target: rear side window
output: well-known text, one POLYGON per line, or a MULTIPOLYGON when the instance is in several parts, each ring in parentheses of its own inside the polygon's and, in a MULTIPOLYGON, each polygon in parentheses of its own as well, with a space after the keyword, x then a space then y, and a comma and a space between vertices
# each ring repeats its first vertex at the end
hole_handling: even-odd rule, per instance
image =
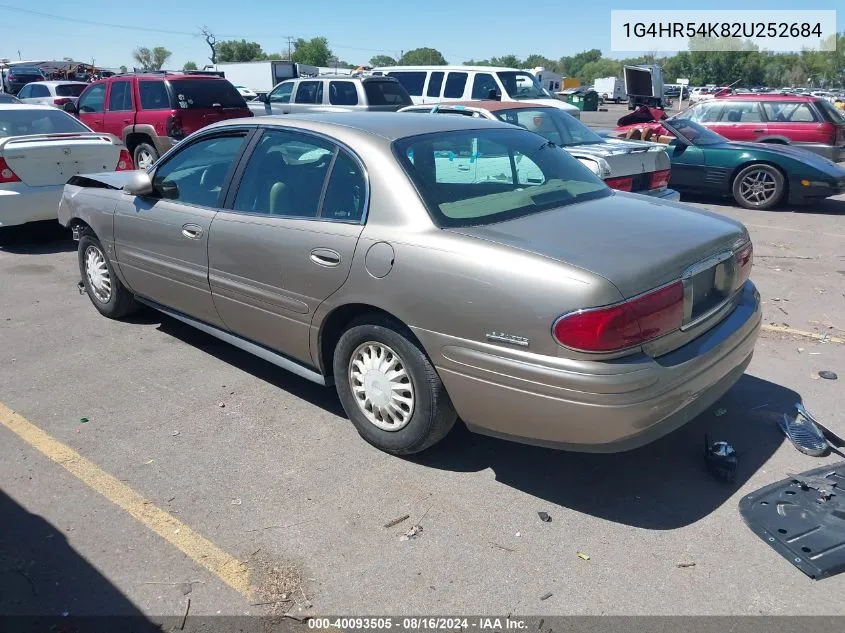
POLYGON ((315 104, 322 103, 323 81, 303 81, 298 86, 294 102, 300 104, 315 104))
POLYGON ((357 88, 354 82, 346 81, 331 81, 329 84, 329 103, 335 105, 340 105, 353 106, 358 104, 358 99, 357 88))
POLYGON ((425 94, 430 97, 439 97, 441 91, 444 75, 444 73, 440 71, 435 71, 430 74, 428 86, 425 94))
POLYGON ((808 103, 800 102, 784 102, 772 101, 770 102, 764 102, 763 106, 767 119, 772 122, 816 122, 817 118, 813 110, 808 103))
POLYGON ((390 77, 397 79, 411 96, 422 96, 424 85, 427 73, 423 71, 397 71, 388 73, 390 77))
POLYGON ((449 72, 447 76, 443 97, 448 98, 462 98, 466 84, 467 78, 467 73, 461 72, 449 72))
POLYGON ((62 97, 78 97, 87 86, 83 84, 61 84, 56 87, 56 95, 62 97))
POLYGON ((167 109, 171 109, 170 101, 164 81, 154 81, 138 81, 140 97, 140 104, 142 109, 146 110, 167 109))
POLYGON ((235 87, 228 80, 204 79, 177 79, 169 81, 176 102, 176 106, 182 109, 206 109, 218 107, 227 108, 246 108, 246 102, 235 87))
POLYGON ((381 105, 402 106, 412 105, 412 101, 408 92, 399 81, 383 81, 368 81, 364 82, 364 87, 369 105, 377 106, 381 105))
POLYGON ((104 111, 105 93, 106 84, 102 83, 91 86, 80 98, 78 104, 78 109, 80 113, 95 113, 104 111))
POLYGON ((118 82, 112 82, 111 89, 109 96, 108 111, 132 111, 132 102, 130 90, 130 81, 120 81, 118 82))

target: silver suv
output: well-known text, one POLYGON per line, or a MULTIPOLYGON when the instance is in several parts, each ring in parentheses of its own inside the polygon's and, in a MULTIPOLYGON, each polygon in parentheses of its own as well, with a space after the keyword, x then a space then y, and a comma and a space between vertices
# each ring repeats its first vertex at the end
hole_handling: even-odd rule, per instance
POLYGON ((412 105, 412 100, 407 91, 398 80, 390 77, 354 77, 347 75, 323 75, 315 77, 290 79, 277 84, 267 96, 258 101, 248 102, 250 109, 257 115, 272 115, 307 112, 360 111, 395 111, 403 107, 412 105))

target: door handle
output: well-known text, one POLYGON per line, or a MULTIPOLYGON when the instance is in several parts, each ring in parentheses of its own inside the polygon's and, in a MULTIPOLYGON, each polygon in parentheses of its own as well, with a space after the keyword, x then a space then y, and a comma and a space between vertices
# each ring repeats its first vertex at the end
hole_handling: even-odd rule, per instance
POLYGON ((341 262, 341 255, 332 249, 322 248, 314 248, 310 254, 310 260, 315 264, 326 267, 337 267, 341 262))
POLYGON ((762 133, 766 130, 762 129, 753 129, 755 130, 751 130, 755 133, 762 133))
POLYGON ((203 228, 195 224, 184 224, 181 232, 184 237, 191 239, 199 239, 203 233, 203 228))

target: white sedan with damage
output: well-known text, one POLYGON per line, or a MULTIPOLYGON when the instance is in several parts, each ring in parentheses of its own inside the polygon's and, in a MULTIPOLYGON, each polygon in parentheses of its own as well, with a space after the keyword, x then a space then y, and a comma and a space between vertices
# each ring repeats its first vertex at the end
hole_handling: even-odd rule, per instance
POLYGON ((109 134, 95 132, 70 115, 52 106, 21 104, 0 104, 0 229, 37 221, 56 219, 64 185, 71 177, 80 174, 134 169, 130 155, 119 139, 109 134))

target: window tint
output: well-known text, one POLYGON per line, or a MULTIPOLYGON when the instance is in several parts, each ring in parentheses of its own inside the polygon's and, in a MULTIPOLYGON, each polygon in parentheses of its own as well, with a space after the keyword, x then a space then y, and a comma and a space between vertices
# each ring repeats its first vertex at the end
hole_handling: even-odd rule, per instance
POLYGON ((130 81, 118 81, 111 84, 111 90, 109 96, 109 102, 108 107, 109 111, 132 111, 132 101, 130 91, 130 81))
POLYGON ((365 81, 363 85, 369 105, 378 106, 382 105, 403 106, 412 105, 412 99, 402 84, 397 81, 391 81, 378 80, 374 81, 365 81))
POLYGON ((31 97, 31 90, 33 86, 31 84, 27 84, 20 89, 17 95, 18 99, 25 99, 31 97))
POLYGON ((298 87, 295 98, 295 103, 308 104, 315 104, 322 103, 323 81, 301 81, 298 87))
POLYGON ((274 103, 289 103, 290 101, 294 85, 294 82, 284 82, 269 94, 269 102, 274 103))
POLYGON ((159 197, 186 203, 210 207, 218 207, 220 194, 227 174, 240 151, 245 135, 245 133, 204 139, 190 145, 170 158, 155 171, 153 178, 154 190, 159 197))
POLYGON ((320 213, 320 217, 324 219, 351 222, 360 222, 365 211, 364 206, 366 199, 366 181, 359 165, 347 152, 341 149, 338 154, 333 166, 320 213))
POLYGON ((56 95, 62 97, 78 97, 87 86, 84 84, 61 84, 56 87, 56 95))
POLYGON ((828 101, 821 99, 816 102, 817 107, 825 114, 827 119, 837 124, 841 124, 845 123, 845 110, 840 110, 828 101))
POLYGON ((50 93, 48 87, 43 85, 31 85, 31 94, 30 96, 34 98, 39 97, 49 97, 50 93))
POLYGON ((486 99, 490 98, 490 91, 500 92, 495 80, 491 74, 485 73, 477 73, 473 81, 472 94, 472 99, 486 99))
POLYGON ((694 106, 686 116, 686 118, 692 121, 701 123, 714 122, 718 121, 725 107, 723 102, 707 102, 694 106))
POLYGON ((207 109, 216 107, 229 108, 246 108, 246 102, 235 87, 229 81, 213 79, 178 79, 169 81, 178 108, 185 109, 207 109))
POLYGON ((169 96, 163 81, 147 80, 138 81, 141 108, 146 110, 163 109, 171 109, 169 96))
POLYGON ((353 106, 358 104, 357 86, 354 82, 346 81, 331 81, 329 84, 329 103, 335 105, 344 105, 353 106))
POLYGON ((432 97, 439 97, 441 91, 444 75, 444 73, 440 71, 430 72, 430 74, 428 86, 426 91, 426 95, 432 97))
POLYGON ((423 71, 391 71, 388 75, 397 79, 411 96, 422 96, 423 88, 427 73, 423 71))
POLYGON ((16 136, 57 133, 77 133, 90 131, 79 120, 57 108, 43 109, 28 109, 0 109, 0 137, 9 136, 16 136))
POLYGON ((265 132, 255 149, 246 168, 234 202, 234 210, 255 213, 292 217, 316 218, 324 185, 336 148, 332 143, 316 137, 293 132, 272 130, 265 132))
POLYGON ((609 190, 601 180, 568 153, 538 141, 537 135, 514 128, 433 133, 402 139, 394 144, 396 156, 416 186, 435 222, 440 226, 471 226, 498 222, 582 201, 610 195, 609 190))
POLYGON ((573 117, 556 108, 537 107, 529 109, 521 108, 506 110, 499 110, 493 113, 497 118, 507 123, 519 126, 540 135, 554 143, 561 146, 595 143, 605 143, 604 139, 573 117))
POLYGON ((446 82, 443 95, 446 98, 462 98, 466 84, 467 78, 467 73, 461 72, 449 72, 447 76, 446 82))
POLYGON ((763 102, 763 108, 768 120, 774 122, 813 122, 817 120, 815 114, 808 103, 784 102, 763 102))
POLYGON ((80 98, 78 104, 78 109, 80 113, 92 113, 103 112, 104 108, 105 92, 106 85, 103 83, 91 86, 80 98))
POLYGON ((732 123, 749 122, 758 122, 762 121, 762 115, 759 107, 756 102, 738 102, 730 101, 725 104, 720 121, 732 123))

